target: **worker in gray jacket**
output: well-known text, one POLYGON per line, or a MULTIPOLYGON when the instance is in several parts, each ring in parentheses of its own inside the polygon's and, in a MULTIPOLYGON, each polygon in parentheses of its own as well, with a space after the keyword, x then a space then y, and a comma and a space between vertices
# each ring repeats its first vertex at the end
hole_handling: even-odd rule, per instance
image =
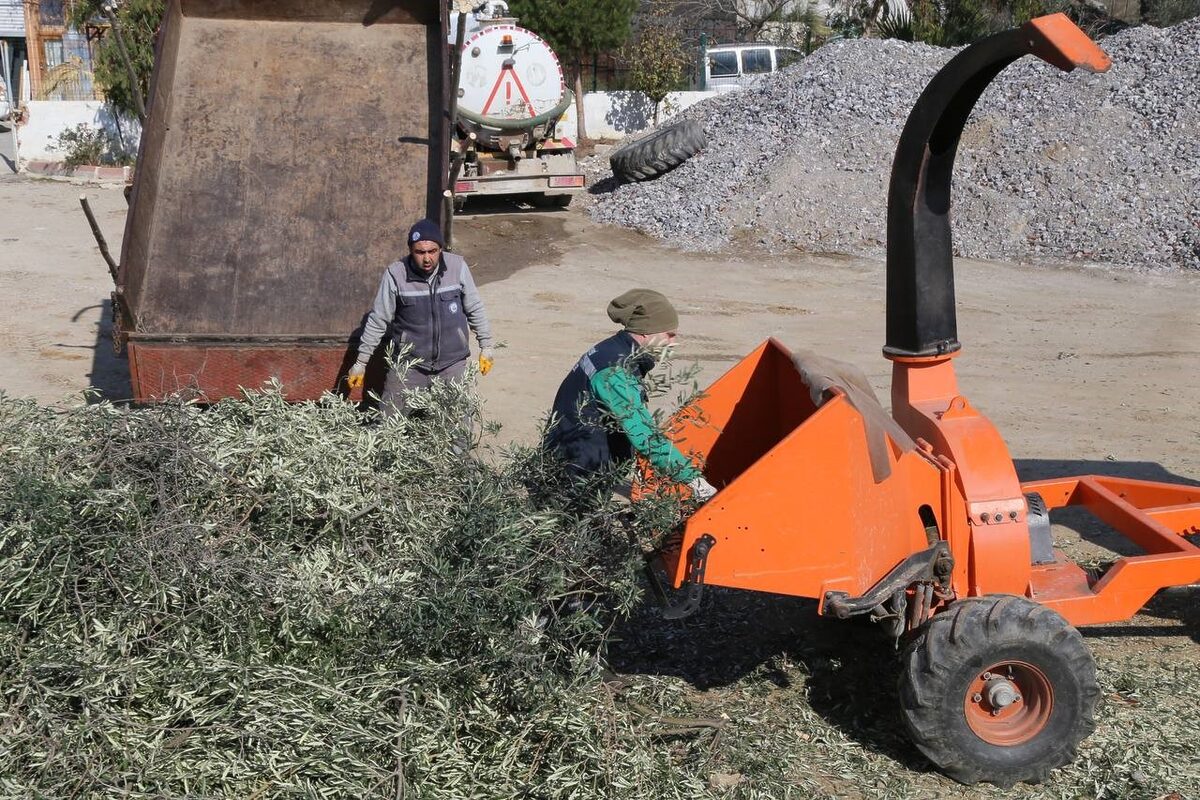
POLYGON ((381 411, 386 415, 406 412, 406 393, 411 389, 428 387, 435 381, 456 380, 465 374, 470 355, 469 330, 474 332, 481 352, 479 361, 481 372, 486 375, 494 358, 490 326, 482 301, 467 264, 463 257, 443 251, 444 241, 440 227, 432 220, 422 219, 412 226, 408 234, 409 255, 386 268, 361 336, 357 360, 347 376, 352 387, 361 385, 367 363, 385 336, 394 344, 397 352, 406 345, 412 346, 407 358, 417 359, 415 365, 403 374, 398 370, 389 368, 381 401, 381 411))

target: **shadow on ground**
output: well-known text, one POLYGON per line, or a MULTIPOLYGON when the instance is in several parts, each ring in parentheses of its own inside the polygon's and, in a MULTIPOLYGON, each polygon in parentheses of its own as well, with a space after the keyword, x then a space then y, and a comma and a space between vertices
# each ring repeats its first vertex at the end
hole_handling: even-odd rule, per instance
POLYGON ((883 754, 913 771, 927 771, 931 768, 903 733, 897 690, 898 662, 891 641, 867 621, 836 621, 817 616, 815 601, 780 596, 716 589, 709 591, 701 609, 686 621, 664 621, 657 607, 647 605, 616 631, 617 641, 609 646, 609 664, 617 673, 673 676, 684 680, 697 690, 718 695, 748 678, 801 696, 823 719, 865 747, 883 754), (803 685, 797 685, 792 676, 803 675, 803 685))
POLYGON ((512 203, 485 200, 491 209, 477 212, 471 205, 464 214, 455 216, 453 224, 453 250, 466 258, 476 283, 481 286, 504 279, 525 268, 536 265, 557 265, 571 238, 564 225, 571 212, 563 209, 526 209, 512 203))
MULTIPOLYGON (((617 673, 669 676, 682 679, 698 691, 717 695, 747 680, 801 694, 813 710, 834 727, 872 751, 878 752, 915 771, 927 771, 931 768, 904 734, 896 688, 899 663, 892 641, 866 619, 839 621, 818 616, 814 600, 709 588, 700 611, 683 621, 665 621, 657 605, 648 602, 616 630, 616 640, 609 646, 609 664, 617 673), (803 686, 794 685, 800 674, 803 686)), ((1141 613, 1179 625, 1142 624, 1136 621, 1082 629, 1088 637, 1188 637, 1200 643, 1200 588, 1193 586, 1161 590, 1141 613)), ((1174 475, 1155 462, 1025 461, 1016 464, 1022 479, 1097 474, 1200 486, 1200 482, 1174 475)), ((1118 536, 1113 532, 1078 523, 1083 536, 1118 536)))
POLYGON ((614 176, 611 175, 595 182, 588 188, 588 192, 593 195, 600 195, 609 194, 616 190, 623 182, 614 176))
POLYGON ((1148 624, 1120 623, 1099 627, 1085 627, 1080 630, 1085 638, 1106 639, 1149 638, 1176 636, 1185 636, 1200 645, 1200 586, 1192 585, 1161 590, 1144 607, 1141 614, 1166 621, 1179 623, 1179 627, 1148 624))
POLYGON ((1200 476, 1188 477, 1174 474, 1157 462, 1144 462, 1089 460, 1016 459, 1015 464, 1019 479, 1024 482, 1062 477, 1091 475, 1182 484, 1200 487, 1200 476))
POLYGON ((467 200, 462 211, 455 216, 456 223, 460 217, 483 216, 502 214, 563 214, 566 208, 548 200, 550 199, 531 195, 512 195, 510 196, 491 196, 473 197, 467 200))
POLYGON ((110 299, 104 299, 101 303, 80 308, 72 317, 73 322, 79 321, 80 316, 99 308, 100 318, 95 342, 92 348, 92 367, 87 376, 91 387, 98 393, 89 395, 89 402, 97 402, 105 400, 112 402, 121 402, 128 401, 133 397, 128 358, 124 355, 118 355, 113 349, 113 334, 112 303, 110 299))

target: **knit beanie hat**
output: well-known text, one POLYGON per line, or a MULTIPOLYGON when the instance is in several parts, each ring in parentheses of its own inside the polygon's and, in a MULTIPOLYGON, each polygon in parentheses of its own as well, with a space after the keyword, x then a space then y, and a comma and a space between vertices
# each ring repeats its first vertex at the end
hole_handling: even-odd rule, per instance
POLYGON ((432 241, 438 244, 439 246, 444 247, 444 238, 440 226, 435 222, 429 219, 421 219, 412 225, 408 234, 408 242, 410 247, 417 242, 423 240, 432 241))
POLYGON ((678 314, 664 294, 649 289, 639 288, 630 290, 611 301, 607 310, 608 315, 612 321, 622 325, 628 332, 648 335, 673 331, 678 327, 678 314))

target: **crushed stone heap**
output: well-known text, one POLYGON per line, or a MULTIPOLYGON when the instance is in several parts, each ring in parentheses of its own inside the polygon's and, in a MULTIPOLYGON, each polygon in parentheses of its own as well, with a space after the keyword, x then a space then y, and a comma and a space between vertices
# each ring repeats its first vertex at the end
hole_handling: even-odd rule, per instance
MULTIPOLYGON (((1114 63, 1107 74, 1065 73, 1029 57, 1008 66, 981 98, 961 139, 955 173, 953 207, 955 250, 959 256, 1026 261, 1081 261, 1144 269, 1200 269, 1200 18, 1170 28, 1136 27, 1100 41, 1114 63)), ((716 96, 685 110, 681 116, 699 120, 709 139, 709 148, 664 177, 598 194, 589 209, 596 220, 635 228, 687 249, 717 250, 735 241, 756 243, 773 250, 880 253, 885 243, 887 183, 895 147, 906 116, 928 81, 956 51, 893 40, 844 40, 824 46, 793 68, 767 77, 757 86, 716 96)))

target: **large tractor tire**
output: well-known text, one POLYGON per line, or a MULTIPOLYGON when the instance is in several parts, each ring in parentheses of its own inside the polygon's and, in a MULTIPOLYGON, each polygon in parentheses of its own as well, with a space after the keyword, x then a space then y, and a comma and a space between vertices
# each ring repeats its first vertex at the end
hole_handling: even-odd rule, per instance
POLYGON ((650 135, 619 147, 610 155, 610 163, 613 173, 618 179, 630 182, 650 180, 668 172, 698 153, 707 145, 707 139, 699 123, 692 120, 684 120, 664 127, 650 135))
POLYGON ((1094 661, 1080 634, 1054 611, 1019 596, 998 595, 961 600, 926 623, 906 650, 900 682, 902 714, 910 734, 919 749, 945 774, 965 784, 987 781, 1003 786, 1044 780, 1053 769, 1074 760, 1079 743, 1095 729, 1094 712, 1100 694, 1094 661))

